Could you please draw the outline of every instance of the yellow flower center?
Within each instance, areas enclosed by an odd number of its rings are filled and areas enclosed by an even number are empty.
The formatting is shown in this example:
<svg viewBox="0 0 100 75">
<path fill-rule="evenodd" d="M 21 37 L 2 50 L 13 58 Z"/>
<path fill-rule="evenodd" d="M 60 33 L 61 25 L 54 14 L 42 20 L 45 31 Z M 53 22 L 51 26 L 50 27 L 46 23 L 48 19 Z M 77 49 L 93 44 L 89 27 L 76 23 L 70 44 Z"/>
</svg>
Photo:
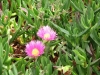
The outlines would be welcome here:
<svg viewBox="0 0 100 75">
<path fill-rule="evenodd" d="M 49 33 L 45 33 L 47 34 L 44 34 L 44 39 L 46 39 L 50 38 L 50 34 Z"/>
<path fill-rule="evenodd" d="M 39 50 L 35 48 L 32 50 L 32 55 L 37 56 L 39 55 Z"/>
</svg>

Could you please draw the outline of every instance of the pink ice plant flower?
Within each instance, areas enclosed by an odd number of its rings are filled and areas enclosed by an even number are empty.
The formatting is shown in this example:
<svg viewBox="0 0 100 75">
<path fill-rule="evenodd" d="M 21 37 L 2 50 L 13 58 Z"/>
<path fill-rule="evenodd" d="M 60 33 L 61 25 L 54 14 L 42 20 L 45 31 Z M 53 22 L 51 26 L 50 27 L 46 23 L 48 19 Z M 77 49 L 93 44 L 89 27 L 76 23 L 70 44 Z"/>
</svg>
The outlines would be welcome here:
<svg viewBox="0 0 100 75">
<path fill-rule="evenodd" d="M 37 35 L 44 40 L 51 41 L 51 40 L 55 40 L 56 36 L 56 32 L 48 26 L 44 26 L 42 27 L 38 30 Z"/>
<path fill-rule="evenodd" d="M 29 42 L 26 46 L 26 50 L 25 51 L 28 56 L 31 57 L 35 58 L 36 57 L 41 56 L 44 52 L 45 47 L 43 43 L 40 41 L 35 41 L 37 40 Z"/>
</svg>

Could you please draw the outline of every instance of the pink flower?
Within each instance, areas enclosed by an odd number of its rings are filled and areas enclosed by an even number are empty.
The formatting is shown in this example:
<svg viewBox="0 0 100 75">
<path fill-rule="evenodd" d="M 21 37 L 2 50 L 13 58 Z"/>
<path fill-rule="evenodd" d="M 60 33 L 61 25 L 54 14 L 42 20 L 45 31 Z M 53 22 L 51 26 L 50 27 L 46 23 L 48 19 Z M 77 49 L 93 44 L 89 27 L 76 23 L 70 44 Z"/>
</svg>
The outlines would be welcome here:
<svg viewBox="0 0 100 75">
<path fill-rule="evenodd" d="M 26 52 L 28 56 L 33 57 L 34 57 L 34 58 L 39 56 L 43 54 L 44 52 L 45 47 L 43 43 L 40 41 L 33 41 L 29 42 L 26 46 L 26 48 L 25 52 Z"/>
<path fill-rule="evenodd" d="M 49 40 L 47 41 L 54 40 L 55 40 L 56 36 L 56 32 L 48 26 L 44 26 L 42 27 L 38 30 L 37 35 L 44 40 Z"/>
</svg>

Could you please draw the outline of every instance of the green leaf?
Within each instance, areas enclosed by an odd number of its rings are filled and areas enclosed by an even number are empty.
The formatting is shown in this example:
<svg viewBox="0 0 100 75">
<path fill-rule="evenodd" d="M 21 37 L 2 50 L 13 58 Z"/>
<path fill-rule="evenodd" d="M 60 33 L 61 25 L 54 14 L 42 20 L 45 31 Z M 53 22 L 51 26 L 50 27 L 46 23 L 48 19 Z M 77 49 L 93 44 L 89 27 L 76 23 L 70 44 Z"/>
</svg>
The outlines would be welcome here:
<svg viewBox="0 0 100 75">
<path fill-rule="evenodd" d="M 52 64 L 51 63 L 47 65 L 45 69 L 46 71 L 47 69 L 46 74 L 47 75 L 51 75 L 52 73 Z"/>
<path fill-rule="evenodd" d="M 85 18 L 85 22 L 87 26 L 87 27 L 91 27 L 92 22 L 94 19 L 94 12 L 92 8 L 90 7 L 89 6 L 85 12 L 85 16 L 84 20 Z"/>
<path fill-rule="evenodd" d="M 31 70 L 33 75 L 39 75 L 40 68 L 36 66 L 37 67 L 32 67 Z"/>
<path fill-rule="evenodd" d="M 16 3 L 18 4 L 17 7 L 21 7 L 21 0 L 17 0 Z"/>
<path fill-rule="evenodd" d="M 75 49 L 75 50 L 72 51 L 77 55 L 75 56 L 78 56 L 81 61 L 85 62 L 86 60 L 85 56 L 82 55 L 82 53 L 81 55 L 79 51 Z"/>
<path fill-rule="evenodd" d="M 44 56 L 42 56 L 41 59 L 41 63 L 43 67 L 44 68 L 48 63 L 48 59 Z"/>
<path fill-rule="evenodd" d="M 49 1 L 47 0 L 42 0 L 42 8 L 47 8 L 48 4 Z"/>
<path fill-rule="evenodd" d="M 3 46 L 1 42 L 0 45 L 0 58 L 3 62 Z"/>
<path fill-rule="evenodd" d="M 29 71 L 30 70 L 26 69 L 25 75 L 29 75 Z"/>
<path fill-rule="evenodd" d="M 61 32 L 65 33 L 67 37 L 68 36 L 70 35 L 69 32 L 69 31 L 66 30 L 57 25 L 52 22 L 50 23 L 55 27 Z"/>
<path fill-rule="evenodd" d="M 12 71 L 13 70 L 9 70 L 8 74 L 9 72 L 9 75 L 14 75 Z"/>
<path fill-rule="evenodd" d="M 2 74 L 2 67 L 3 65 L 1 57 L 0 58 L 0 74 Z"/>
<path fill-rule="evenodd" d="M 12 66 L 12 67 L 14 75 L 18 75 L 17 69 L 14 63 Z"/>
<path fill-rule="evenodd" d="M 4 68 L 2 75 L 8 75 L 8 71 L 5 69 Z"/>
<path fill-rule="evenodd" d="M 81 15 L 81 22 L 82 26 L 86 29 L 86 28 L 90 28 L 92 25 L 92 23 L 94 19 L 94 12 L 92 8 L 90 7 L 88 7 L 84 9 L 84 14 Z"/>
<path fill-rule="evenodd" d="M 99 12 L 100 10 L 100 8 L 99 8 L 95 10 L 94 13 L 95 14 Z"/>
<path fill-rule="evenodd" d="M 68 64 L 66 62 L 65 56 L 62 54 L 60 54 L 60 60 L 63 65 L 64 65 Z"/>
<path fill-rule="evenodd" d="M 89 32 L 90 30 L 90 28 L 88 28 L 84 30 L 77 35 L 77 37 L 79 37 Z"/>
<path fill-rule="evenodd" d="M 63 71 L 63 74 L 70 70 L 71 72 L 72 70 L 74 68 L 69 65 L 62 67 Z"/>
<path fill-rule="evenodd" d="M 97 59 L 90 63 L 91 66 L 97 63 L 98 62 L 100 62 L 100 58 Z"/>
<path fill-rule="evenodd" d="M 81 24 L 83 28 L 87 29 L 88 27 L 85 22 L 85 18 L 84 15 L 81 15 Z"/>
<path fill-rule="evenodd" d="M 22 73 L 25 73 L 25 63 L 23 63 L 21 67 Z"/>
<path fill-rule="evenodd" d="M 72 75 L 79 75 L 73 71 L 72 70 Z"/>
<path fill-rule="evenodd" d="M 21 16 L 27 21 L 31 24 L 33 24 L 32 20 L 29 18 L 31 17 L 29 17 L 22 12 L 20 12 Z M 31 11 L 28 11 L 28 15 L 29 13 Z"/>
<path fill-rule="evenodd" d="M 84 56 L 86 59 L 86 54 L 85 49 L 83 49 L 80 47 L 76 47 L 76 48 L 80 54 Z"/>
<path fill-rule="evenodd" d="M 87 73 L 86 75 L 92 75 L 92 69 L 90 65 L 91 61 L 91 57 L 88 62 Z"/>
<path fill-rule="evenodd" d="M 71 61 L 69 60 L 68 53 L 66 53 L 65 58 L 66 63 L 69 65 L 70 65 Z"/>
<path fill-rule="evenodd" d="M 18 25 L 19 25 L 16 31 L 12 36 L 12 37 L 9 42 L 10 44 L 20 35 L 18 35 L 20 32 L 22 21 L 21 17 L 19 17 L 18 21 Z"/>
<path fill-rule="evenodd" d="M 70 0 L 63 0 L 63 9 L 64 9 L 68 10 L 70 5 Z"/>
<path fill-rule="evenodd" d="M 12 38 L 11 38 L 9 43 L 11 44 L 18 36 L 17 36 L 20 30 L 20 26 L 17 31 L 16 30 L 15 34 L 12 35 Z"/>
<path fill-rule="evenodd" d="M 91 32 L 90 37 L 94 40 L 96 44 L 100 46 L 100 39 L 97 34 L 96 30 L 92 29 Z"/>
<path fill-rule="evenodd" d="M 79 73 L 79 75 L 85 75 L 80 65 L 77 65 L 77 69 Z"/>
<path fill-rule="evenodd" d="M 94 66 L 92 67 L 96 74 L 96 75 L 100 75 L 100 70 L 99 72 L 97 66 Z"/>
<path fill-rule="evenodd" d="M 76 56 L 74 57 L 76 64 L 81 64 L 81 62 L 78 58 L 78 56 Z"/>
<path fill-rule="evenodd" d="M 58 71 L 55 69 L 52 74 L 53 75 L 58 75 Z"/>
<path fill-rule="evenodd" d="M 76 4 L 71 0 L 70 1 L 74 8 L 80 12 L 81 13 L 83 13 L 81 9 L 76 6 L 78 5 L 74 5 Z"/>
<path fill-rule="evenodd" d="M 2 62 L 4 62 L 8 59 L 9 51 L 9 46 L 7 42 L 5 45 L 5 52 L 4 61 Z"/>
</svg>

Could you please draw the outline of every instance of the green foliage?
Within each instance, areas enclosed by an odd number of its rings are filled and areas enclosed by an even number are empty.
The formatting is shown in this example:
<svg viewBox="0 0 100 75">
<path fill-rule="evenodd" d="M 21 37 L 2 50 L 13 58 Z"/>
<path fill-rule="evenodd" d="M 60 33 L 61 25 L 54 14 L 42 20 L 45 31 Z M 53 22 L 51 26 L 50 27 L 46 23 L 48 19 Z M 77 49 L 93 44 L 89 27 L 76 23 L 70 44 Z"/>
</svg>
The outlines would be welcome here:
<svg viewBox="0 0 100 75">
<path fill-rule="evenodd" d="M 0 3 L 2 7 L 0 7 L 0 58 L 0 75 L 95 75 L 93 74 L 98 75 L 100 74 L 100 26 L 100 0 L 0 0 Z M 41 56 L 37 59 L 29 58 L 25 53 L 25 47 L 21 49 L 20 46 L 22 47 L 26 45 L 29 41 L 34 40 L 41 39 L 36 36 L 37 32 L 40 27 L 45 25 L 49 25 L 52 28 L 57 32 L 57 36 L 56 40 L 47 42 L 46 45 L 45 54 Z M 18 51 L 23 51 L 23 52 L 18 54 Z M 16 50 L 17 47 L 17 52 Z"/>
</svg>

